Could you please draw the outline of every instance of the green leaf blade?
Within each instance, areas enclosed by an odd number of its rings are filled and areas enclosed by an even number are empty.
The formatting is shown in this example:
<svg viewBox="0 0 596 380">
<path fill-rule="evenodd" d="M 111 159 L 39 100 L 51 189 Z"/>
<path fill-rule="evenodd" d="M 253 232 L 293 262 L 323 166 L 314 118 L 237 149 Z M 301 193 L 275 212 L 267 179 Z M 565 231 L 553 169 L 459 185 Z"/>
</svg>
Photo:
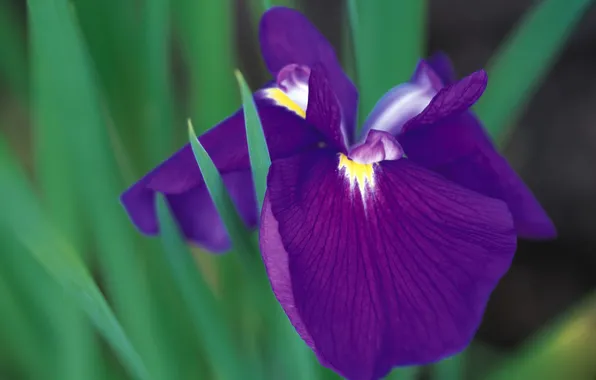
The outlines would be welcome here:
<svg viewBox="0 0 596 380">
<path fill-rule="evenodd" d="M 258 205 L 258 209 L 261 210 L 266 192 L 268 171 L 271 164 L 268 148 L 261 122 L 252 93 L 240 71 L 236 69 L 235 74 L 240 91 L 243 105 L 248 148 L 251 166 L 253 180 L 255 187 Z"/>
<path fill-rule="evenodd" d="M 169 349 L 156 337 L 159 324 L 152 312 L 152 299 L 145 272 L 138 269 L 143 267 L 143 262 L 136 247 L 133 229 L 117 199 L 124 187 L 121 182 L 109 138 L 105 109 L 95 69 L 75 18 L 75 9 L 68 0 L 29 0 L 28 4 L 32 65 L 34 71 L 32 87 L 34 92 L 43 92 L 43 107 L 39 107 L 33 111 L 43 113 L 39 117 L 63 139 L 65 153 L 72 166 L 71 176 L 77 196 L 85 206 L 84 213 L 90 228 L 91 237 L 96 244 L 97 257 L 110 298 L 126 331 L 149 369 L 144 371 L 159 379 L 169 378 L 164 352 Z M 106 310 L 106 303 L 93 305 L 91 299 L 100 302 L 99 289 L 77 289 L 77 294 L 86 302 L 87 313 L 94 312 L 95 323 L 111 340 L 120 336 L 114 321 Z M 70 288 L 90 281 L 79 279 L 82 283 L 68 282 Z M 70 275 L 66 272 L 54 274 L 58 277 Z"/>
<path fill-rule="evenodd" d="M 170 72 L 171 72 L 170 64 L 170 4 L 171 0 L 147 0 L 145 7 L 145 49 L 147 70 L 146 74 L 147 98 L 147 103 L 144 108 L 145 123 L 143 130 L 144 136 L 142 140 L 145 145 L 145 162 L 150 163 L 157 162 L 169 153 L 172 143 L 172 130 L 173 108 Z"/>
<path fill-rule="evenodd" d="M 355 54 L 357 79 L 360 97 L 359 118 L 362 123 L 380 98 L 391 88 L 409 80 L 419 59 L 423 57 L 424 53 L 426 37 L 426 0 L 375 1 L 361 0 L 348 0 L 348 7 L 349 20 L 352 27 L 352 34 Z"/>
<path fill-rule="evenodd" d="M 215 205 L 217 211 L 232 241 L 233 249 L 237 249 L 241 251 L 250 251 L 247 231 L 225 186 L 217 168 L 204 148 L 197 137 L 191 122 L 189 119 L 188 124 L 188 134 L 193 153 L 200 169 L 207 189 Z"/>
<path fill-rule="evenodd" d="M 161 240 L 166 253 L 166 257 L 177 286 L 183 297 L 192 316 L 196 336 L 202 340 L 207 349 L 205 353 L 217 374 L 223 379 L 238 380 L 246 379 L 249 365 L 239 355 L 234 345 L 229 332 L 230 328 L 226 324 L 221 308 L 208 285 L 201 274 L 192 258 L 192 254 L 183 240 L 164 198 L 160 196 L 157 201 L 158 218 L 160 222 Z"/>
<path fill-rule="evenodd" d="M 0 185 L 6 195 L 2 200 L 3 213 L 0 213 L 0 227 L 10 232 L 42 266 L 67 293 L 71 295 L 78 306 L 85 311 L 96 327 L 119 355 L 123 363 L 137 380 L 149 379 L 148 373 L 140 357 L 127 337 L 103 296 L 74 249 L 58 234 L 44 214 L 31 188 L 2 140 L 0 140 Z"/>
<path fill-rule="evenodd" d="M 528 101 L 551 68 L 570 35 L 587 9 L 592 4 L 592 0 L 569 1 L 565 0 L 546 0 L 537 3 L 524 17 L 500 47 L 488 67 L 489 85 L 474 109 L 495 141 L 502 142 L 507 136 L 513 122 L 512 118 L 519 115 L 520 110 Z"/>
<path fill-rule="evenodd" d="M 436 364 L 432 368 L 432 378 L 438 380 L 460 380 L 464 378 L 465 372 L 466 361 L 467 357 L 466 350 L 464 352 L 442 360 Z"/>
<path fill-rule="evenodd" d="M 198 132 L 202 133 L 220 121 L 223 115 L 228 115 L 235 111 L 238 104 L 238 98 L 233 78 L 230 74 L 236 66 L 236 58 L 234 42 L 234 9 L 232 0 L 202 1 L 189 0 L 171 0 L 178 26 L 185 56 L 191 70 L 190 75 L 192 93 L 190 95 L 190 114 Z"/>
</svg>

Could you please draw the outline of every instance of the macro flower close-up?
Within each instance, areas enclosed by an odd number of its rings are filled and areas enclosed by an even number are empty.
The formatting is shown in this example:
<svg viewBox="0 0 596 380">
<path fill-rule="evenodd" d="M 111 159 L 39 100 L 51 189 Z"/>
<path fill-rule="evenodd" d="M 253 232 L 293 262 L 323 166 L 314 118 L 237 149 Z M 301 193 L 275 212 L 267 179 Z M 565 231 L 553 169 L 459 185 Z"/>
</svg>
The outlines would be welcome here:
<svg viewBox="0 0 596 380">
<path fill-rule="evenodd" d="M 320 362 L 350 379 L 379 379 L 394 367 L 434 362 L 463 350 L 473 337 L 479 325 L 490 294 L 511 263 L 518 237 L 541 239 L 555 237 L 555 227 L 532 194 L 492 144 L 470 109 L 487 87 L 487 74 L 481 70 L 457 81 L 446 57 L 440 54 L 419 62 L 410 82 L 396 86 L 380 99 L 358 133 L 357 120 L 358 92 L 341 67 L 330 44 L 310 22 L 297 11 L 282 7 L 269 9 L 261 20 L 259 35 L 263 58 L 275 81 L 254 94 L 272 162 L 267 180 L 267 193 L 259 219 L 252 182 L 242 109 L 198 138 L 217 167 L 245 223 L 250 227 L 260 224 L 260 248 L 273 291 L 299 334 L 318 356 Z M 229 241 L 194 158 L 189 144 L 125 191 L 121 200 L 135 225 L 146 234 L 158 234 L 155 193 L 163 193 L 187 239 L 216 253 L 229 249 Z"/>
<path fill-rule="evenodd" d="M 389 0 L 0 0 L 0 380 L 596 380 L 596 196 L 595 81 L 593 77 L 594 0 L 489 1 Z"/>
</svg>

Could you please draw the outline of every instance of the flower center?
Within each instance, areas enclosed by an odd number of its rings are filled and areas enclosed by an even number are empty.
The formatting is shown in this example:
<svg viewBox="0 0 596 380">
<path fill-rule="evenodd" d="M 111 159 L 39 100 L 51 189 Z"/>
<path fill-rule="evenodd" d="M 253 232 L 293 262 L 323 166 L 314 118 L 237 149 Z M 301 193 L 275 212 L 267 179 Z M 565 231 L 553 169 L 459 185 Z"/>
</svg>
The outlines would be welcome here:
<svg viewBox="0 0 596 380">
<path fill-rule="evenodd" d="M 365 142 L 359 146 L 353 147 L 349 153 L 349 158 L 355 162 L 362 164 L 372 164 L 388 160 L 397 160 L 403 157 L 404 153 L 403 149 L 395 137 L 388 133 L 382 131 L 372 130 L 367 133 Z"/>
<path fill-rule="evenodd" d="M 364 196 L 367 185 L 370 188 L 374 187 L 374 169 L 372 163 L 366 164 L 356 162 L 352 160 L 345 155 L 341 153 L 339 155 L 339 160 L 338 169 L 343 172 L 344 176 L 349 180 L 351 190 L 358 186 L 361 195 Z"/>
</svg>

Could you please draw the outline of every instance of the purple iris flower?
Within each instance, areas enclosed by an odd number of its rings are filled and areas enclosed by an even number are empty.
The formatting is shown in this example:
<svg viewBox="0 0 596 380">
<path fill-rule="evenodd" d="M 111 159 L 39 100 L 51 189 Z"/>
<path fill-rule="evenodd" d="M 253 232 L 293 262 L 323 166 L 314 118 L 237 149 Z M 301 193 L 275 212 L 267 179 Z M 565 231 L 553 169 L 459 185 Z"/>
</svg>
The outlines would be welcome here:
<svg viewBox="0 0 596 380">
<path fill-rule="evenodd" d="M 497 151 L 470 109 L 486 88 L 487 74 L 481 70 L 456 82 L 449 61 L 441 55 L 419 63 L 412 80 L 389 91 L 369 115 L 360 138 L 356 134 L 357 90 L 341 68 L 332 47 L 306 18 L 291 9 L 276 7 L 266 12 L 260 24 L 261 51 L 275 82 L 254 94 L 272 160 L 267 182 L 267 192 L 260 218 L 260 248 L 273 291 L 299 334 L 317 355 L 320 361 L 350 379 L 363 380 L 383 378 L 394 366 L 430 363 L 460 351 L 470 342 L 481 320 L 489 295 L 512 262 L 517 236 L 541 239 L 555 236 L 555 227 L 532 194 Z M 154 200 L 157 192 L 164 194 L 186 238 L 217 253 L 229 248 L 229 239 L 205 186 L 188 144 L 122 194 L 122 201 L 134 224 L 145 234 L 159 233 Z M 251 176 L 242 109 L 238 111 L 199 138 L 219 170 L 246 225 L 257 226 L 258 214 Z"/>
</svg>

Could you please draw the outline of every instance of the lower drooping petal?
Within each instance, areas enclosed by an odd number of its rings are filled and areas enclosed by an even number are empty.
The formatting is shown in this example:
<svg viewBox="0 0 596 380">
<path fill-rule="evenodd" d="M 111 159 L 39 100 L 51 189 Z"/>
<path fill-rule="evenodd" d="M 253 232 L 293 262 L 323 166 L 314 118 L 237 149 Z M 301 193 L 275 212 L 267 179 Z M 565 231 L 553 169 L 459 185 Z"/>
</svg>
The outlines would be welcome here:
<svg viewBox="0 0 596 380">
<path fill-rule="evenodd" d="M 206 187 L 201 185 L 183 193 L 177 194 L 167 194 L 166 198 L 184 236 L 190 237 L 206 249 L 212 252 L 221 252 L 229 249 L 231 245 L 230 239 L 213 203 Z M 256 205 L 254 188 L 252 184 L 252 174 L 250 170 L 225 173 L 222 178 L 227 189 L 244 223 L 248 226 L 254 227 L 257 223 Z"/>
<path fill-rule="evenodd" d="M 152 236 L 159 232 L 155 202 L 155 194 L 159 192 L 165 195 L 172 208 L 174 215 L 187 239 L 214 252 L 221 252 L 229 249 L 229 240 L 225 234 L 225 230 L 206 189 L 202 177 L 189 144 L 184 147 L 129 188 L 121 197 L 121 201 L 133 222 L 141 232 Z M 243 111 L 240 110 L 198 138 L 223 176 L 224 181 L 243 219 L 250 228 L 256 226 L 257 214 L 256 202 L 250 174 L 250 164 L 247 147 Z M 292 154 L 311 145 L 315 146 L 321 140 L 321 136 L 315 129 L 308 126 L 303 119 L 288 109 L 271 104 L 271 99 L 256 97 L 256 101 L 272 159 Z"/>
<path fill-rule="evenodd" d="M 394 366 L 428 363 L 460 351 L 470 342 L 479 324 L 490 293 L 509 266 L 515 249 L 516 240 L 509 211 L 503 202 L 483 196 L 447 181 L 442 177 L 403 159 L 372 164 L 374 179 L 364 187 L 352 185 L 346 177 L 346 169 L 339 170 L 340 157 L 332 151 L 322 149 L 273 162 L 268 179 L 268 191 L 261 219 L 261 251 L 274 292 L 300 335 L 317 354 L 322 363 L 352 380 L 380 379 Z"/>
<path fill-rule="evenodd" d="M 540 239 L 552 238 L 556 236 L 556 230 L 552 222 L 531 191 L 495 147 L 477 119 L 470 111 L 436 124 L 425 126 L 407 131 L 398 138 L 409 158 L 413 161 L 444 176 L 450 180 L 479 193 L 505 201 L 510 209 L 518 235 L 523 238 Z"/>
</svg>

